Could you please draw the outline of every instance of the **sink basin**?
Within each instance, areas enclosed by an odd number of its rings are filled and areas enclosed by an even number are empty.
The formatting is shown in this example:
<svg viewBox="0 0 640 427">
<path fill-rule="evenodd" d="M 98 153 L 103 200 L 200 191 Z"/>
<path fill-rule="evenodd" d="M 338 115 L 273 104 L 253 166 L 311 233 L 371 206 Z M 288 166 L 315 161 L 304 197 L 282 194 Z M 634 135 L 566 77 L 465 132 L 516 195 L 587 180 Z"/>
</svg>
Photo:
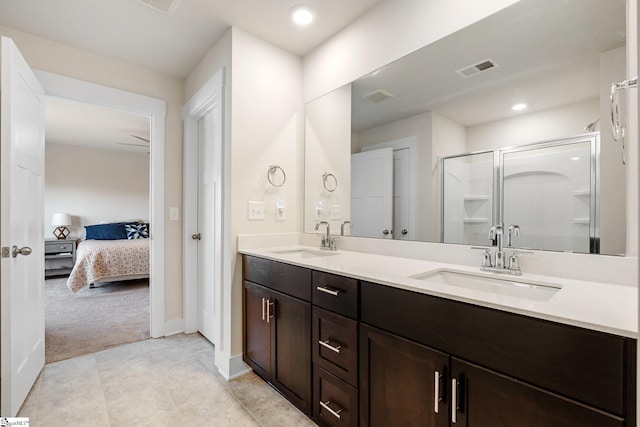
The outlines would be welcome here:
<svg viewBox="0 0 640 427">
<path fill-rule="evenodd" d="M 319 257 L 333 256 L 338 254 L 338 252 L 307 249 L 286 249 L 282 250 L 271 251 L 272 253 L 286 256 L 291 258 L 300 259 L 318 258 Z"/>
<path fill-rule="evenodd" d="M 555 284 L 546 284 L 538 283 L 511 277 L 498 277 L 448 270 L 440 270 L 411 276 L 411 278 L 436 284 L 453 286 L 463 288 L 500 295 L 542 302 L 550 300 L 562 287 Z"/>
</svg>

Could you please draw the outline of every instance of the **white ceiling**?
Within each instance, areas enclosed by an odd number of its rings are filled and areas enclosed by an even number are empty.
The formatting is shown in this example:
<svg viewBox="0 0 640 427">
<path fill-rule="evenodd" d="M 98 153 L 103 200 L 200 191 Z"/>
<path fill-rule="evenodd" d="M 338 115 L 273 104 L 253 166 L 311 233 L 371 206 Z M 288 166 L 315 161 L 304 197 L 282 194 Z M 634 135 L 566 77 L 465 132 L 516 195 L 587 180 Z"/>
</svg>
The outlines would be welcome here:
<svg viewBox="0 0 640 427">
<path fill-rule="evenodd" d="M 90 147 L 98 149 L 122 151 L 134 153 L 149 153 L 149 144 L 138 138 L 149 139 L 150 133 L 150 118 L 95 105 L 49 96 L 46 100 L 46 127 L 45 132 L 47 144 L 59 144 Z"/>
<path fill-rule="evenodd" d="M 353 109 L 352 126 L 355 131 L 360 131 L 428 111 L 434 111 L 464 126 L 469 126 L 513 116 L 512 105 L 519 102 L 528 103 L 529 107 L 524 113 L 538 111 L 599 97 L 600 83 L 599 54 L 625 45 L 625 0 L 522 0 L 516 4 L 430 45 L 356 81 L 353 85 Z M 495 60 L 500 66 L 466 79 L 458 75 L 455 71 L 488 58 Z M 391 93 L 396 97 L 375 104 L 362 98 L 378 88 Z"/>
<path fill-rule="evenodd" d="M 0 0 L 0 24 L 9 27 L 75 47 L 146 67 L 184 79 L 194 68 L 217 39 L 232 25 L 301 56 L 309 52 L 382 0 L 179 0 L 174 13 L 168 14 L 156 10 L 135 0 Z M 288 12 L 291 7 L 300 3 L 312 5 L 317 10 L 317 21 L 308 27 L 300 28 L 291 23 Z"/>
</svg>

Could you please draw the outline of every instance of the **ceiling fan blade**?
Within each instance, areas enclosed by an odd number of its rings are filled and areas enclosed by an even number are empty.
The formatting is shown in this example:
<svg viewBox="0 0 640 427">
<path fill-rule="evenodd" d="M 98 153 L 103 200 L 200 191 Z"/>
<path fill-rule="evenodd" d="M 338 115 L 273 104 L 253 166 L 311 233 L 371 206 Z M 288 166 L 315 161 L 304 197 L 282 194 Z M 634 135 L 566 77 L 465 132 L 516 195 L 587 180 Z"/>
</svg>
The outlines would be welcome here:
<svg viewBox="0 0 640 427">
<path fill-rule="evenodd" d="M 127 143 L 118 142 L 117 144 L 121 145 L 132 146 L 136 147 L 149 148 L 148 145 L 141 144 Z"/>
<path fill-rule="evenodd" d="M 147 143 L 150 143 L 150 140 L 146 138 L 139 136 L 131 134 L 130 136 L 143 141 Z"/>
</svg>

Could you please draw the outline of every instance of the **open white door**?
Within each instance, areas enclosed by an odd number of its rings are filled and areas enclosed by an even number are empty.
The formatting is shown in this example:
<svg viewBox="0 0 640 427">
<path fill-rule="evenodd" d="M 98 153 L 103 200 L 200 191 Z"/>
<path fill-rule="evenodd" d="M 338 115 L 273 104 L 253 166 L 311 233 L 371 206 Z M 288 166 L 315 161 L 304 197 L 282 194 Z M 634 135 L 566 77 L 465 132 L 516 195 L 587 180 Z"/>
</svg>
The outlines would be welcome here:
<svg viewBox="0 0 640 427">
<path fill-rule="evenodd" d="M 353 154 L 351 156 L 351 216 L 352 228 L 351 235 L 363 237 L 393 238 L 392 228 L 393 224 L 393 148 L 384 148 Z"/>
<path fill-rule="evenodd" d="M 1 415 L 9 417 L 16 415 L 44 365 L 44 238 L 43 234 L 44 150 L 44 91 L 11 39 L 2 37 L 0 41 L 0 171 L 0 244 L 2 251 L 0 270 L 1 386 Z"/>
</svg>

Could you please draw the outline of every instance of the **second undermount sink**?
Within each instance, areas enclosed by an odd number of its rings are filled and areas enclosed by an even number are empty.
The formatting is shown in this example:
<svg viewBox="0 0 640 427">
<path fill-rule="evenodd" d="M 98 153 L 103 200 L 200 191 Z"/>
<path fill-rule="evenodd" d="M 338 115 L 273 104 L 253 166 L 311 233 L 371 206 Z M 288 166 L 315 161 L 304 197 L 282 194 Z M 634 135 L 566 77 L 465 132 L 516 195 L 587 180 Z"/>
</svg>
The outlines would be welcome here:
<svg viewBox="0 0 640 427">
<path fill-rule="evenodd" d="M 301 259 L 305 259 L 323 257 L 337 255 L 337 252 L 318 250 L 310 249 L 297 248 L 293 249 L 288 249 L 276 250 L 272 251 L 272 253 L 286 256 L 292 258 Z"/>
<path fill-rule="evenodd" d="M 542 302 L 550 300 L 562 287 L 561 285 L 545 283 L 538 283 L 524 279 L 509 277 L 497 277 L 450 270 L 439 270 L 411 276 L 411 278 L 428 282 L 435 284 L 441 284 L 469 289 L 498 295 L 518 298 Z"/>
</svg>

